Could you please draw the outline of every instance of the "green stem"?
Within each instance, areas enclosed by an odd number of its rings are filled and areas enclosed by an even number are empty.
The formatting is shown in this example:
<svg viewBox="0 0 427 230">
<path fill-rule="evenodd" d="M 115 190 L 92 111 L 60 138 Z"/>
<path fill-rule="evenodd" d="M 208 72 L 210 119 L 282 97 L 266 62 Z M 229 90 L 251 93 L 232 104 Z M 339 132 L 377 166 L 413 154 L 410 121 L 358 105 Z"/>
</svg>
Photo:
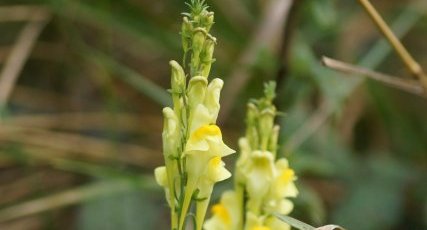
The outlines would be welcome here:
<svg viewBox="0 0 427 230">
<path fill-rule="evenodd" d="M 188 211 L 191 203 L 192 197 L 196 187 L 196 180 L 193 179 L 195 178 L 190 177 L 192 178 L 188 178 L 188 182 L 186 187 L 185 188 L 184 200 L 183 200 L 179 215 L 179 225 L 178 229 L 181 230 L 183 230 L 185 226 L 184 225 L 187 214 Z"/>
</svg>

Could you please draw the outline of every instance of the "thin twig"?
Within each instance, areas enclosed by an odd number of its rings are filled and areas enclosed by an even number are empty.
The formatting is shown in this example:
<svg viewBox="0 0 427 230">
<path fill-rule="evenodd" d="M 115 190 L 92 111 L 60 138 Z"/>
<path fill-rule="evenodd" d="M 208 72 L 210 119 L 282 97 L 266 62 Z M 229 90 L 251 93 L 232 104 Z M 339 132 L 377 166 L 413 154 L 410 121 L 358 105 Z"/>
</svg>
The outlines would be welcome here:
<svg viewBox="0 0 427 230">
<path fill-rule="evenodd" d="M 61 44 L 58 44 L 46 42 L 37 42 L 34 46 L 30 58 L 34 59 L 49 60 L 47 61 L 57 62 L 61 61 L 61 59 L 57 57 L 63 57 L 65 53 L 65 46 Z M 8 56 L 11 51 L 11 47 L 9 46 L 0 46 L 0 63 L 4 62 L 7 58 Z"/>
<path fill-rule="evenodd" d="M 387 39 L 393 47 L 408 69 L 420 82 L 427 91 L 427 76 L 420 65 L 418 63 L 407 50 L 401 42 L 396 36 L 371 3 L 367 0 L 359 0 L 360 3 L 364 8 L 383 34 Z"/>
<path fill-rule="evenodd" d="M 326 57 L 322 57 L 322 64 L 329 68 L 346 73 L 353 74 L 361 76 L 365 76 L 369 78 L 380 82 L 398 89 L 414 94 L 419 96 L 426 97 L 425 89 L 417 83 L 419 82 L 412 80 L 404 79 L 397 77 L 392 76 L 377 72 L 364 68 L 353 65 L 340 61 Z"/>
<path fill-rule="evenodd" d="M 0 109 L 5 106 L 12 91 L 19 75 L 38 37 L 45 26 L 50 16 L 46 11 L 35 11 L 34 14 L 44 18 L 46 20 L 38 21 L 32 21 L 28 22 L 26 26 L 22 30 L 15 44 L 12 49 L 10 54 L 0 74 Z"/>
<path fill-rule="evenodd" d="M 284 144 L 285 148 L 283 150 L 284 154 L 288 154 L 296 149 L 312 135 L 334 114 L 337 107 L 331 106 L 320 106 L 315 113 L 313 113 L 307 122 L 308 124 L 302 126 L 292 134 L 288 139 L 289 141 Z M 400 14 L 393 24 L 393 27 L 399 37 L 404 37 L 415 24 L 418 21 L 422 18 L 424 11 L 420 10 L 414 11 L 414 4 L 411 4 Z M 381 40 L 363 57 L 359 63 L 364 66 L 369 66 L 369 68 L 373 69 L 378 66 L 391 50 L 389 46 Z M 345 83 L 349 85 L 349 91 L 344 95 L 340 96 L 339 100 L 343 101 L 353 93 L 363 81 L 360 77 L 360 81 L 351 82 Z M 295 143 L 288 147 L 288 143 Z M 415 8 L 418 9 L 425 9 L 423 8 Z"/>
<path fill-rule="evenodd" d="M 250 42 L 240 57 L 225 86 L 223 95 L 224 95 L 228 98 L 223 102 L 220 117 L 220 123 L 224 121 L 229 115 L 237 97 L 250 78 L 250 67 L 256 62 L 258 54 L 262 48 L 271 47 L 275 40 L 279 35 L 284 26 L 290 8 L 293 2 L 292 0 L 279 0 L 275 1 L 270 1 L 270 5 L 266 9 L 263 20 L 258 26 Z"/>
</svg>

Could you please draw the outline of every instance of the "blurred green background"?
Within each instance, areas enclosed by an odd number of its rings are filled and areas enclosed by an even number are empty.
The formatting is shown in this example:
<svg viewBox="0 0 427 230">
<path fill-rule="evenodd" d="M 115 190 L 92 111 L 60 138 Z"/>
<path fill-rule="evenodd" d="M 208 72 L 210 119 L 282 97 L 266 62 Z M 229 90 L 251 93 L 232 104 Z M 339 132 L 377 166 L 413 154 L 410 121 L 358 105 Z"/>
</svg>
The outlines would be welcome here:
<svg viewBox="0 0 427 230">
<path fill-rule="evenodd" d="M 169 59 L 181 60 L 180 34 L 181 12 L 187 11 L 182 0 L 0 0 L 0 91 L 6 92 L 9 85 L 11 94 L 1 103 L 0 140 L 0 229 L 122 229 L 168 229 L 168 211 L 163 191 L 155 184 L 152 173 L 155 167 L 163 164 L 161 149 L 162 108 L 171 102 L 166 90 L 169 86 Z M 245 105 L 248 99 L 262 95 L 262 81 L 278 80 L 277 107 L 285 114 L 276 121 L 282 125 L 280 142 L 283 156 L 288 157 L 299 178 L 297 185 L 301 192 L 292 216 L 318 227 L 331 222 L 349 229 L 427 229 L 427 100 L 356 76 L 349 76 L 327 69 L 320 64 L 320 58 L 324 55 L 401 77 L 409 75 L 399 58 L 382 39 L 375 26 L 355 0 L 206 0 L 217 17 L 212 33 L 218 39 L 212 76 L 225 79 L 220 120 L 226 143 L 237 149 L 237 140 L 244 132 Z M 372 0 L 374 4 L 421 65 L 427 68 L 427 7 L 424 1 Z M 214 201 L 224 189 L 232 187 L 230 180 L 216 186 Z M 227 167 L 232 170 L 236 154 L 227 159 Z"/>
</svg>

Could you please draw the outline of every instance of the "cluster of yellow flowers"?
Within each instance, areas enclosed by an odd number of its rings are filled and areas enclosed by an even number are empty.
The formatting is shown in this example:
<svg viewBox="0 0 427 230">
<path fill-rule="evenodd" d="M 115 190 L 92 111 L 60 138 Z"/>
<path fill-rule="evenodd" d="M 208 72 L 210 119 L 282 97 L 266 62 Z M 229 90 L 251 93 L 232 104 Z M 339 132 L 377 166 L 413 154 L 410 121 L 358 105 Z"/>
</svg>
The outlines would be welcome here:
<svg viewBox="0 0 427 230">
<path fill-rule="evenodd" d="M 288 198 L 297 196 L 298 192 L 293 181 L 296 179 L 293 169 L 289 168 L 288 161 L 283 158 L 276 161 L 278 134 L 279 136 L 279 126 L 274 124 L 274 119 L 276 115 L 276 109 L 272 102 L 275 96 L 275 84 L 271 82 L 265 86 L 265 97 L 248 103 L 247 122 L 246 136 L 239 140 L 240 151 L 240 155 L 236 164 L 235 177 L 235 190 L 223 193 L 219 204 L 214 205 L 212 209 L 213 215 L 210 219 L 205 222 L 204 229 L 209 230 L 282 230 L 290 229 L 289 225 L 277 219 L 273 214 L 277 213 L 285 215 L 290 213 L 293 208 L 293 203 Z"/>
<path fill-rule="evenodd" d="M 165 165 L 155 169 L 156 180 L 165 190 L 166 198 L 171 209 L 171 229 L 176 230 L 185 229 L 186 222 L 190 219 L 198 230 L 202 228 L 214 184 L 230 177 L 231 173 L 224 168 L 223 157 L 236 152 L 223 143 L 221 131 L 216 122 L 220 106 L 219 102 L 223 81 L 217 78 L 207 81 L 213 60 L 212 58 L 216 39 L 208 33 L 213 23 L 213 13 L 208 11 L 202 0 L 193 0 L 189 5 L 192 12 L 185 14 L 181 32 L 184 51 L 183 65 L 171 60 L 171 91 L 173 102 L 173 108 L 167 107 L 163 109 L 164 125 L 162 136 Z M 189 71 L 191 76 L 188 81 L 184 69 L 187 64 L 186 58 L 190 54 Z M 195 217 L 188 214 L 193 202 L 196 210 Z"/>
<path fill-rule="evenodd" d="M 219 102 L 223 81 L 217 77 L 209 82 L 208 78 L 213 60 L 213 54 L 216 40 L 209 32 L 214 22 L 213 12 L 209 12 L 203 0 L 190 0 L 190 13 L 184 14 L 181 32 L 184 55 L 182 65 L 175 61 L 171 61 L 171 92 L 174 108 L 167 107 L 163 109 L 164 123 L 162 136 L 165 165 L 155 169 L 155 179 L 165 190 L 167 202 L 171 210 L 171 230 L 186 230 L 187 221 L 192 220 L 195 230 L 201 230 L 204 226 L 205 230 L 278 230 L 289 229 L 288 225 L 276 219 L 273 213 L 288 214 L 292 209 L 294 204 L 286 198 L 296 196 L 298 192 L 293 182 L 295 178 L 294 171 L 290 169 L 285 159 L 276 160 L 279 127 L 273 124 L 277 111 L 272 103 L 275 87 L 274 83 L 266 84 L 265 97 L 248 104 L 246 136 L 239 141 L 241 152 L 236 166 L 235 181 L 235 190 L 226 192 L 222 195 L 221 202 L 212 208 L 214 215 L 204 224 L 206 213 L 215 183 L 229 178 L 231 174 L 224 166 L 223 157 L 236 152 L 223 143 L 221 129 L 216 124 L 220 106 Z M 189 214 L 193 206 L 196 214 Z M 191 57 L 187 64 L 187 56 Z"/>
</svg>

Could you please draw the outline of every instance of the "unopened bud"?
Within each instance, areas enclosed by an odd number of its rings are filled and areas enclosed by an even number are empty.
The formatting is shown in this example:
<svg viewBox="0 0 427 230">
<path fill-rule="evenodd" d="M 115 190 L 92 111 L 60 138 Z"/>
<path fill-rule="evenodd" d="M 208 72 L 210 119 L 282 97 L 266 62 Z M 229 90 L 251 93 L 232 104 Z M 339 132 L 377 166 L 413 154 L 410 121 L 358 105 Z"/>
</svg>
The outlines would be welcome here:
<svg viewBox="0 0 427 230">
<path fill-rule="evenodd" d="M 214 14 L 213 12 L 209 12 L 206 18 L 206 22 L 205 24 L 207 32 L 209 32 L 211 28 L 214 23 Z"/>
<path fill-rule="evenodd" d="M 250 145 L 252 149 L 259 149 L 259 135 L 257 129 L 257 120 L 259 112 L 255 104 L 251 103 L 248 103 L 247 108 L 247 112 L 246 121 L 247 125 L 246 136 Z"/>
<path fill-rule="evenodd" d="M 191 23 L 186 16 L 185 18 L 184 16 L 181 31 L 182 40 L 182 44 L 184 52 L 185 54 L 190 49 L 193 27 Z"/>
<path fill-rule="evenodd" d="M 212 36 L 208 35 L 208 36 L 205 42 L 203 51 L 202 52 L 200 55 L 201 67 L 201 74 L 206 77 L 208 77 L 210 72 L 213 60 L 212 58 L 213 56 L 214 50 L 216 43 L 216 38 Z"/>
<path fill-rule="evenodd" d="M 274 124 L 275 112 L 272 108 L 268 108 L 261 111 L 259 119 L 259 125 L 258 129 L 260 134 L 261 146 L 262 150 L 267 150 L 269 144 L 269 140 L 271 137 L 273 126 Z"/>
<path fill-rule="evenodd" d="M 207 83 L 207 79 L 201 76 L 196 76 L 191 79 L 189 83 L 188 94 L 188 102 L 191 110 L 197 107 L 197 105 L 203 103 L 205 97 L 208 81 Z"/>
<path fill-rule="evenodd" d="M 269 151 L 272 152 L 275 157 L 276 157 L 278 148 L 278 141 L 280 129 L 280 126 L 276 125 L 273 128 L 271 135 L 271 137 L 269 141 Z"/>
<path fill-rule="evenodd" d="M 220 93 L 224 84 L 223 80 L 222 80 L 218 78 L 214 78 L 209 84 L 207 88 L 206 96 L 204 100 L 204 104 L 207 109 L 208 109 L 210 114 L 211 114 L 214 124 L 215 123 L 217 119 L 220 107 L 220 102 L 219 104 L 220 97 Z"/>
<path fill-rule="evenodd" d="M 163 153 L 165 157 L 165 159 L 169 158 L 169 156 L 174 155 L 176 154 L 176 150 L 179 142 L 180 142 L 180 137 L 179 122 L 178 118 L 175 113 L 171 108 L 167 107 L 163 109 L 163 112 L 164 120 L 162 137 L 163 141 Z"/>
<path fill-rule="evenodd" d="M 195 69 L 199 66 L 200 62 L 200 53 L 202 52 L 204 43 L 206 39 L 206 35 L 207 33 L 205 29 L 200 27 L 198 28 L 196 28 L 193 35 L 192 44 L 192 54 L 191 65 L 193 69 Z"/>
<path fill-rule="evenodd" d="M 181 114 L 180 113 L 182 106 L 182 95 L 185 89 L 186 80 L 185 79 L 185 74 L 183 69 L 180 65 L 180 64 L 175 61 L 170 61 L 171 71 L 171 89 L 172 97 L 174 108 L 180 118 Z"/>
<path fill-rule="evenodd" d="M 185 88 L 185 74 L 183 69 L 179 63 L 173 60 L 169 62 L 169 63 L 171 67 L 171 83 L 172 93 L 182 93 Z"/>
</svg>

